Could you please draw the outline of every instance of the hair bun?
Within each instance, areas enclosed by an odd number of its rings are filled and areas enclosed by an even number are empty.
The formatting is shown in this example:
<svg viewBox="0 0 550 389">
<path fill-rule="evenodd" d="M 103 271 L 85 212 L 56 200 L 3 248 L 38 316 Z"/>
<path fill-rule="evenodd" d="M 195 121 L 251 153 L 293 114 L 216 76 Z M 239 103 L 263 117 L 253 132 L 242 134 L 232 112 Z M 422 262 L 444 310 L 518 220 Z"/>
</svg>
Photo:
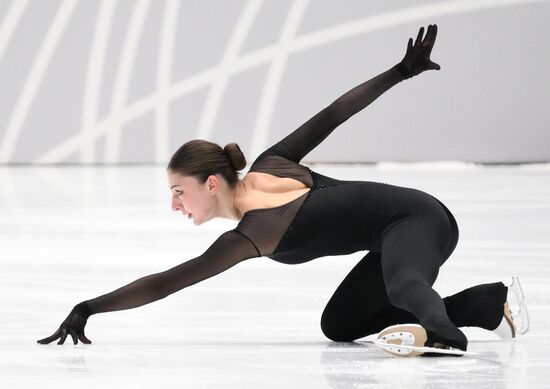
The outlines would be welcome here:
<svg viewBox="0 0 550 389">
<path fill-rule="evenodd" d="M 246 160 L 244 155 L 239 147 L 237 143 L 229 143 L 223 149 L 235 171 L 240 171 L 246 167 Z"/>
</svg>

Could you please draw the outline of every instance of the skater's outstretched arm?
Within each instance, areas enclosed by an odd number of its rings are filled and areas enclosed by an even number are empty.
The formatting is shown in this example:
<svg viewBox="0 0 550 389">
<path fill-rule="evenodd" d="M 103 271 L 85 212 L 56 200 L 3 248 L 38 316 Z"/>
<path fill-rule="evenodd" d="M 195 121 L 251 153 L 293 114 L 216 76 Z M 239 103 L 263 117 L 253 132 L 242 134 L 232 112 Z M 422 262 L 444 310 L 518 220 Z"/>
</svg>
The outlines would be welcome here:
<svg viewBox="0 0 550 389">
<path fill-rule="evenodd" d="M 424 27 L 420 28 L 416 41 L 413 46 L 413 41 L 410 37 L 405 56 L 401 62 L 388 70 L 346 92 L 327 107 L 318 113 L 293 132 L 267 150 L 266 153 L 275 153 L 298 163 L 306 155 L 324 140 L 336 127 L 367 106 L 390 88 L 403 80 L 419 74 L 424 71 L 432 69 L 439 70 L 440 66 L 429 59 L 436 38 L 437 32 L 437 25 L 429 25 L 425 37 L 423 38 Z"/>
<path fill-rule="evenodd" d="M 49 337 L 36 341 L 42 344 L 46 344 L 60 338 L 58 344 L 63 344 L 68 335 L 72 336 L 74 344 L 78 343 L 77 339 L 87 344 L 92 342 L 84 335 L 84 328 L 89 316 L 97 313 L 129 309 L 144 305 L 166 297 L 171 294 L 186 287 L 197 283 L 225 271 L 243 260 L 261 256 L 254 244 L 238 231 L 232 230 L 224 233 L 200 256 L 185 262 L 168 270 L 143 277 L 109 293 L 90 300 L 84 301 L 76 305 L 55 333 Z"/>
</svg>

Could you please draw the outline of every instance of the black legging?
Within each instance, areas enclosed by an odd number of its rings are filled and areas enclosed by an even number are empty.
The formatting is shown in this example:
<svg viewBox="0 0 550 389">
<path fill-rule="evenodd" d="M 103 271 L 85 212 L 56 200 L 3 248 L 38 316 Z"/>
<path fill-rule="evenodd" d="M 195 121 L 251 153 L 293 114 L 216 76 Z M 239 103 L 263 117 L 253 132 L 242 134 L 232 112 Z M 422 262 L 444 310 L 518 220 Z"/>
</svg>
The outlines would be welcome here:
<svg viewBox="0 0 550 389">
<path fill-rule="evenodd" d="M 440 267 L 450 255 L 456 246 L 458 238 L 458 230 L 454 218 L 450 217 L 451 223 L 440 223 L 434 218 L 410 218 L 385 235 L 382 253 L 370 251 L 350 272 L 335 291 L 324 310 L 321 320 L 322 331 L 330 339 L 336 341 L 350 341 L 382 331 L 387 326 L 404 323 L 420 323 L 428 331 L 428 343 L 438 342 L 466 350 L 467 340 L 464 334 L 456 327 L 471 326 L 492 330 L 498 326 L 503 316 L 503 305 L 506 300 L 507 288 L 500 282 L 475 286 L 443 299 L 432 288 Z"/>
</svg>

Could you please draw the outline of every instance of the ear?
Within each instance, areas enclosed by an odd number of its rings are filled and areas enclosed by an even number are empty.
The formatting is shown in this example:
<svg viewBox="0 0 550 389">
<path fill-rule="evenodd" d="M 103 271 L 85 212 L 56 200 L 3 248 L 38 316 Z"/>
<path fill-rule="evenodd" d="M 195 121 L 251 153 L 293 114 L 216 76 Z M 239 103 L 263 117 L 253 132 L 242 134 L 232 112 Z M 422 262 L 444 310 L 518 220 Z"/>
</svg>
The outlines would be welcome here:
<svg viewBox="0 0 550 389">
<path fill-rule="evenodd" d="M 207 178 L 206 185 L 207 183 L 207 188 L 210 192 L 212 194 L 216 192 L 220 185 L 220 183 L 219 178 L 215 175 L 211 175 Z"/>
</svg>

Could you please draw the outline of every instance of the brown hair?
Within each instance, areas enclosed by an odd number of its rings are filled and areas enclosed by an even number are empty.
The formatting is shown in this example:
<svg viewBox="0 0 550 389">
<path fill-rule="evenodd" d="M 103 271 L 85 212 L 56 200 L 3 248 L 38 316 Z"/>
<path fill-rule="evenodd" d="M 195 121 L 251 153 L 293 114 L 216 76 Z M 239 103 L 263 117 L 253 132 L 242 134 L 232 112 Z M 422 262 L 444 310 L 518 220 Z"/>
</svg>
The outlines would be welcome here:
<svg viewBox="0 0 550 389">
<path fill-rule="evenodd" d="M 237 143 L 229 143 L 223 149 L 218 144 L 208 141 L 200 139 L 196 139 L 187 142 L 180 147 L 172 156 L 168 165 L 167 169 L 185 176 L 194 176 L 200 183 L 204 183 L 209 176 L 219 174 L 226 180 L 230 187 L 234 188 L 239 180 L 238 172 L 246 167 L 246 160 Z"/>
</svg>

